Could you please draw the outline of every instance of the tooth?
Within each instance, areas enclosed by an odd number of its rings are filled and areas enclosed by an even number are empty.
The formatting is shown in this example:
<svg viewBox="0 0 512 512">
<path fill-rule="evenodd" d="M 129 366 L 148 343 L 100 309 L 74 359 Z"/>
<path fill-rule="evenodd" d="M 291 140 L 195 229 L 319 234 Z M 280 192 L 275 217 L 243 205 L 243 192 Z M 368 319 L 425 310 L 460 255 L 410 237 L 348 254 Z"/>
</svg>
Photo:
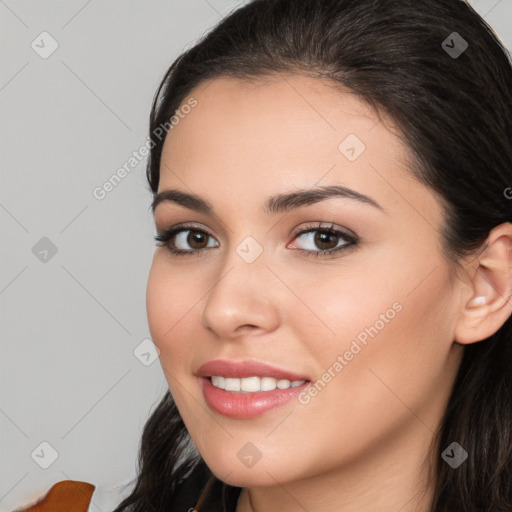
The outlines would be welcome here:
<svg viewBox="0 0 512 512">
<path fill-rule="evenodd" d="M 285 389 L 289 388 L 291 383 L 290 380 L 284 379 L 282 379 L 277 381 L 277 387 L 280 389 Z"/>
<path fill-rule="evenodd" d="M 276 387 L 276 383 L 277 383 L 276 379 L 269 377 L 262 377 L 261 380 L 260 387 L 261 391 L 267 391 L 274 390 Z"/>
<path fill-rule="evenodd" d="M 225 381 L 224 377 L 220 376 L 211 376 L 211 381 L 213 385 L 219 388 L 224 389 L 225 389 Z"/>
<path fill-rule="evenodd" d="M 240 387 L 241 391 L 250 392 L 260 391 L 260 378 L 258 377 L 250 377 L 246 378 L 242 378 Z"/>
<path fill-rule="evenodd" d="M 239 378 L 225 378 L 224 382 L 225 384 L 225 390 L 230 391 L 240 391 L 240 387 L 241 383 Z"/>
<path fill-rule="evenodd" d="M 278 380 L 271 377 L 262 377 L 254 376 L 242 378 L 231 378 L 211 375 L 211 382 L 215 387 L 229 391 L 247 392 L 270 391 L 276 389 L 286 389 L 299 386 L 305 383 L 305 380 L 301 380 L 291 381 L 287 379 L 282 379 Z"/>
</svg>

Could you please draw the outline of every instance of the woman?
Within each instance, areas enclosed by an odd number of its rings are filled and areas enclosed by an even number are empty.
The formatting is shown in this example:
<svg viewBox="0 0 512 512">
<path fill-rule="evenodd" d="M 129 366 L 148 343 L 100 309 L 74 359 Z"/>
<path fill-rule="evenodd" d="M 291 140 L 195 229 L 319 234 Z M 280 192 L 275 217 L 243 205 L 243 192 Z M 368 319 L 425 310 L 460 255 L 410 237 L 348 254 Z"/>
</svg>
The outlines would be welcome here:
<svg viewBox="0 0 512 512">
<path fill-rule="evenodd" d="M 155 97 L 150 123 L 153 143 L 147 168 L 158 240 L 147 288 L 148 321 L 170 389 L 145 425 L 140 451 L 140 468 L 135 487 L 116 511 L 351 511 L 512 511 L 512 70 L 503 45 L 470 6 L 458 0 L 256 0 L 232 13 L 171 65 Z"/>
</svg>

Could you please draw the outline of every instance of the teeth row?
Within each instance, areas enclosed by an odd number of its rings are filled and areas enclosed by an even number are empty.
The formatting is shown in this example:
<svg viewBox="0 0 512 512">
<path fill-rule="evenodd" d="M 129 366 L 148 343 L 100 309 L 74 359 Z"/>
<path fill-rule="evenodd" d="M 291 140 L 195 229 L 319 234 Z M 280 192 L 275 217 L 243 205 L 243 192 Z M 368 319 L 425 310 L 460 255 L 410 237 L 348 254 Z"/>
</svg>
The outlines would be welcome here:
<svg viewBox="0 0 512 512">
<path fill-rule="evenodd" d="M 214 386 L 229 391 L 255 392 L 262 391 L 270 391 L 276 389 L 285 389 L 302 385 L 305 381 L 304 380 L 292 381 L 285 379 L 277 379 L 269 377 L 256 377 L 258 376 L 243 378 L 230 378 L 219 376 L 211 376 L 211 381 Z"/>
</svg>

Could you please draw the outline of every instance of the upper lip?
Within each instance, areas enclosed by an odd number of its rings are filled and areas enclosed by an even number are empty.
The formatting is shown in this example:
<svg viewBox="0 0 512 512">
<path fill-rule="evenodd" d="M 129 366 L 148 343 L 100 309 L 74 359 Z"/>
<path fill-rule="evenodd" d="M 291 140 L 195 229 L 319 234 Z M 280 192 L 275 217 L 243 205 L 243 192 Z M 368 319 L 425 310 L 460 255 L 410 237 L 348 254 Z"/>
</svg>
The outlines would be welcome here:
<svg viewBox="0 0 512 512">
<path fill-rule="evenodd" d="M 249 360 L 241 361 L 217 360 L 212 360 L 202 365 L 197 371 L 197 375 L 201 377 L 210 377 L 213 375 L 234 378 L 241 378 L 254 376 L 265 377 L 272 377 L 278 380 L 285 379 L 292 381 L 309 380 L 308 377 L 283 369 L 263 363 Z"/>
</svg>

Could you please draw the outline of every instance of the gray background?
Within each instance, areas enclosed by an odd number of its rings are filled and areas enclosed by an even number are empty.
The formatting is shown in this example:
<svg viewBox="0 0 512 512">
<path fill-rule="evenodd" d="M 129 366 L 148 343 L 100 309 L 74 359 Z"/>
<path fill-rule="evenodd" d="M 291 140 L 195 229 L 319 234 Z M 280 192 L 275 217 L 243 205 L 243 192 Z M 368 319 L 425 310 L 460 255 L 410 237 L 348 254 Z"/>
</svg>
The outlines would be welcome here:
<svg viewBox="0 0 512 512">
<path fill-rule="evenodd" d="M 1 248 L 0 299 L 2 330 L 0 368 L 0 511 L 4 512 L 31 503 L 58 481 L 67 479 L 87 481 L 96 485 L 90 512 L 109 512 L 130 490 L 121 488 L 135 476 L 137 454 L 143 423 L 168 387 L 149 339 L 145 307 L 145 288 L 154 245 L 154 230 L 149 208 L 151 198 L 145 182 L 145 158 L 102 200 L 95 199 L 92 190 L 103 185 L 146 142 L 149 110 L 156 87 L 173 59 L 233 8 L 246 2 L 231 0 L 141 1 L 101 0 L 0 0 L 0 32 L 1 44 L 0 99 L 1 180 L 0 197 Z M 475 0 L 470 2 L 494 29 L 506 46 L 512 48 L 512 0 Z M 57 50 L 47 58 L 40 57 L 55 43 L 41 33 L 47 31 L 58 44 Z"/>
</svg>

